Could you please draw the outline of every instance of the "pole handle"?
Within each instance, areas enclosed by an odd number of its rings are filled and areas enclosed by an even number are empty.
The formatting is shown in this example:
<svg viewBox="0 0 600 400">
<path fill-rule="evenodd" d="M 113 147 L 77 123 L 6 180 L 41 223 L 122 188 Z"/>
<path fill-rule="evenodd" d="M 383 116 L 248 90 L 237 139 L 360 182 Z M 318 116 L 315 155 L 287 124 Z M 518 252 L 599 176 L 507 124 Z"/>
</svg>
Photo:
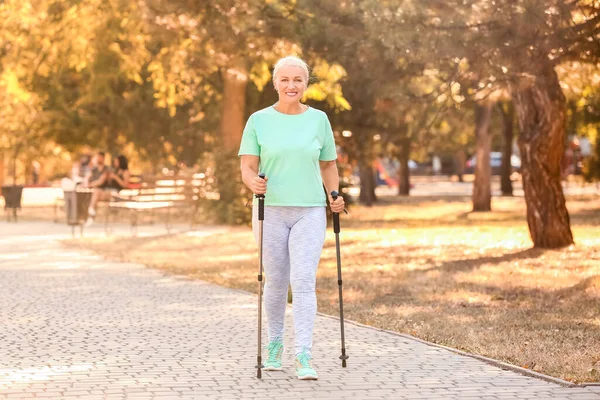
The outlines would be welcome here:
<svg viewBox="0 0 600 400">
<path fill-rule="evenodd" d="M 339 213 L 333 212 L 334 234 L 335 233 L 337 234 L 340 233 L 340 220 Z M 331 192 L 332 199 L 335 201 L 339 196 L 339 193 L 335 190 Z"/>
<path fill-rule="evenodd" d="M 263 194 L 256 194 L 255 196 L 258 200 L 258 220 L 260 221 L 264 221 L 264 207 L 265 195 Z M 264 172 L 262 172 L 257 175 L 264 180 L 266 176 Z"/>
</svg>

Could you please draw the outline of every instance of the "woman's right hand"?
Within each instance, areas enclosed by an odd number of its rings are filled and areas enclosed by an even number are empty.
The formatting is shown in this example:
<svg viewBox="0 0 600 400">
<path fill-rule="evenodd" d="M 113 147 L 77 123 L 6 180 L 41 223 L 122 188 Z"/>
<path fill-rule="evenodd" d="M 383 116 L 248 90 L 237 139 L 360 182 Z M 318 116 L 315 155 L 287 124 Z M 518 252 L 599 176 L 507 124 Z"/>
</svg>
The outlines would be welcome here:
<svg viewBox="0 0 600 400">
<path fill-rule="evenodd" d="M 255 176 L 250 183 L 251 183 L 251 187 L 250 188 L 253 193 L 257 195 L 263 195 L 266 193 L 267 189 L 267 185 L 268 177 L 263 178 L 265 179 L 258 177 L 260 176 Z"/>
</svg>

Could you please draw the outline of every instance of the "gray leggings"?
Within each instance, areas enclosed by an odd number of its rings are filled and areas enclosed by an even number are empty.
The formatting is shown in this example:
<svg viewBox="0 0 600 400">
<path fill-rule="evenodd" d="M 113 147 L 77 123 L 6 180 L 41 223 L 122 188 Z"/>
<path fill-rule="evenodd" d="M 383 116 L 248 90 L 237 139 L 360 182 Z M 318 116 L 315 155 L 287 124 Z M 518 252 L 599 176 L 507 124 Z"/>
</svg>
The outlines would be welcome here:
<svg viewBox="0 0 600 400">
<path fill-rule="evenodd" d="M 265 206 L 265 215 L 263 225 L 263 263 L 266 277 L 264 301 L 267 318 L 269 340 L 282 340 L 284 331 L 284 321 L 289 285 L 291 283 L 293 298 L 293 315 L 295 327 L 295 354 L 297 355 L 304 350 L 311 351 L 313 330 L 317 307 L 315 288 L 316 288 L 316 274 L 324 242 L 326 229 L 326 216 L 325 207 Z M 253 207 L 253 229 L 256 240 L 258 241 L 258 224 L 257 207 Z"/>
</svg>

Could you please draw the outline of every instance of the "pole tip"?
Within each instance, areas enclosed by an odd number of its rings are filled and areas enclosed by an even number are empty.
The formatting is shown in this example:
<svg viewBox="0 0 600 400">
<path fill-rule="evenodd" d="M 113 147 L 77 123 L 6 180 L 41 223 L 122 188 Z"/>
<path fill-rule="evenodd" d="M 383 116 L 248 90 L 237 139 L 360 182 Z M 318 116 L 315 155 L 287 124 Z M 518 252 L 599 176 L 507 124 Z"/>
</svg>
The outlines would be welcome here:
<svg viewBox="0 0 600 400">
<path fill-rule="evenodd" d="M 345 368 L 347 367 L 347 364 L 345 359 L 343 360 L 342 361 L 342 367 Z"/>
</svg>

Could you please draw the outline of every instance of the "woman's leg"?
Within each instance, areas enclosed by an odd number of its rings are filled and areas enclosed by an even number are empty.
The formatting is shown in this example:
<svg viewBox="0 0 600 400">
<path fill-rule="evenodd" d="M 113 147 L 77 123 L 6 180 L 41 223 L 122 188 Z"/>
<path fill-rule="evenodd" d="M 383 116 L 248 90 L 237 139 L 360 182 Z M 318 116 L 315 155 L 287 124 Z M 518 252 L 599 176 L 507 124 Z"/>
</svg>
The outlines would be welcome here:
<svg viewBox="0 0 600 400">
<path fill-rule="evenodd" d="M 263 222 L 263 262 L 266 278 L 264 294 L 264 304 L 267 317 L 269 341 L 282 340 L 284 331 L 284 320 L 287 301 L 290 276 L 290 270 L 288 246 L 289 230 L 284 219 L 285 215 L 284 207 L 267 207 L 265 209 L 265 218 Z M 258 243 L 258 224 L 257 207 L 253 207 L 253 231 Z"/>
<path fill-rule="evenodd" d="M 291 280 L 293 299 L 293 312 L 296 336 L 295 341 L 295 355 L 299 354 L 304 350 L 311 351 L 313 331 L 317 308 L 316 295 L 316 274 L 325 238 L 326 224 L 326 215 L 324 207 L 311 207 L 303 210 L 304 214 L 293 226 L 290 233 L 289 246 L 291 273 Z"/>
</svg>

